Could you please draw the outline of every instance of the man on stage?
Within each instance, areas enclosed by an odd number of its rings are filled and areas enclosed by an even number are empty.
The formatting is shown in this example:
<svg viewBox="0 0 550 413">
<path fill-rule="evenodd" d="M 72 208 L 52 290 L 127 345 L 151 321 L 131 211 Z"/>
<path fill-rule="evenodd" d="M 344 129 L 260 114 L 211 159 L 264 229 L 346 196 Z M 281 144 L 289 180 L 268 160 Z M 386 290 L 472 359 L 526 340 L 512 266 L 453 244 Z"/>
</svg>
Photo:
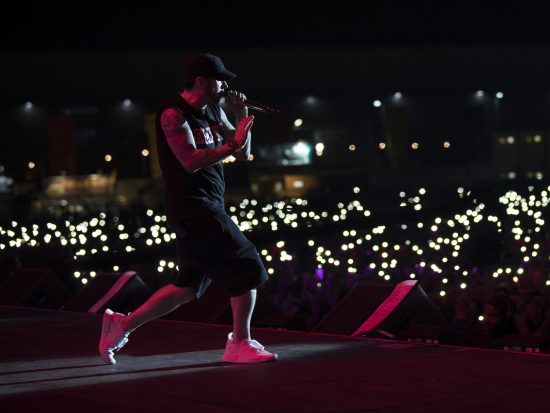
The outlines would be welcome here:
<svg viewBox="0 0 550 413">
<path fill-rule="evenodd" d="M 248 115 L 244 94 L 228 89 L 227 81 L 235 77 L 234 73 L 226 69 L 220 58 L 211 54 L 201 53 L 193 55 L 186 60 L 184 85 L 181 93 L 161 107 L 157 115 L 157 141 L 160 164 L 165 185 L 165 208 L 168 221 L 176 234 L 179 274 L 174 282 L 158 290 L 143 305 L 127 316 L 107 310 L 104 315 L 99 350 L 101 356 L 106 363 L 115 364 L 114 354 L 127 343 L 129 334 L 143 324 L 171 312 L 180 305 L 200 297 L 212 281 L 219 283 L 229 293 L 233 317 L 233 331 L 228 335 L 223 361 L 238 363 L 255 363 L 276 360 L 278 355 L 266 351 L 260 343 L 250 337 L 250 324 L 256 298 L 256 288 L 269 277 L 254 245 L 247 239 L 225 211 L 224 202 L 225 181 L 222 160 L 231 155 L 242 160 L 248 159 L 251 146 L 251 129 L 254 119 Z M 235 113 L 237 129 L 230 123 L 219 103 L 224 93 L 226 107 Z"/>
</svg>

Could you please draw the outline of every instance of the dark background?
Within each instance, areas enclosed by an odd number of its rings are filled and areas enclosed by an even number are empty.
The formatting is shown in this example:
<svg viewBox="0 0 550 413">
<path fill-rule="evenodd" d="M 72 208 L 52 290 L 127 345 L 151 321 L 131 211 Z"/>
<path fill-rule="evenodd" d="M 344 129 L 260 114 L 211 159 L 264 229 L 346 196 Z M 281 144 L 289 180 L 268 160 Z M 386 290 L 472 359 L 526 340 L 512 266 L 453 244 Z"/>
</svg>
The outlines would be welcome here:
<svg viewBox="0 0 550 413">
<path fill-rule="evenodd" d="M 281 115 L 275 118 L 262 115 L 255 124 L 255 142 L 267 144 L 302 138 L 311 139 L 314 130 L 343 132 L 350 143 L 358 143 L 369 132 L 377 139 L 384 138 L 379 114 L 372 106 L 373 99 L 388 101 L 397 90 L 403 93 L 407 107 L 407 133 L 410 139 L 421 139 L 423 150 L 418 161 L 428 163 L 469 163 L 487 159 L 492 133 L 550 131 L 550 33 L 547 8 L 537 2 L 437 2 L 433 1 L 325 2 L 213 2 L 137 3 L 123 1 L 106 4 L 100 2 L 59 5 L 45 2 L 15 3 L 1 13 L 0 24 L 2 63 L 0 67 L 0 162 L 11 176 L 18 177 L 30 158 L 44 164 L 48 148 L 47 123 L 49 118 L 69 112 L 77 119 L 78 162 L 84 174 L 99 168 L 105 151 L 138 154 L 146 144 L 142 121 L 144 114 L 154 112 L 164 100 L 176 94 L 181 85 L 183 58 L 192 51 L 209 51 L 222 57 L 227 67 L 238 74 L 231 87 L 245 92 L 249 98 L 281 108 Z M 453 153 L 448 159 L 438 155 L 442 138 L 453 140 Z M 295 117 L 303 118 L 306 126 L 298 136 L 289 129 Z M 486 91 L 486 102 L 474 102 L 472 97 L 478 89 Z M 494 98 L 498 90 L 506 94 L 496 113 Z M 31 118 L 22 108 L 27 100 L 35 105 Z M 123 99 L 132 99 L 132 111 L 120 109 Z M 373 152 L 362 145 L 357 158 Z M 141 173 L 141 166 L 134 158 L 126 157 L 139 166 L 132 174 Z M 316 104 L 307 103 L 313 95 Z"/>
<path fill-rule="evenodd" d="M 12 51 L 39 50 L 58 50 L 173 49 L 223 47 L 239 48 L 254 47 L 364 46 L 379 44 L 392 45 L 445 44 L 502 44 L 545 43 L 550 39 L 547 8 L 542 2 L 446 1 L 378 1 L 298 2 L 294 1 L 250 2 L 173 2 L 167 3 L 118 1 L 107 4 L 100 2 L 68 3 L 61 6 L 50 2 L 23 2 L 12 4 L 2 12 L 2 49 Z"/>
</svg>

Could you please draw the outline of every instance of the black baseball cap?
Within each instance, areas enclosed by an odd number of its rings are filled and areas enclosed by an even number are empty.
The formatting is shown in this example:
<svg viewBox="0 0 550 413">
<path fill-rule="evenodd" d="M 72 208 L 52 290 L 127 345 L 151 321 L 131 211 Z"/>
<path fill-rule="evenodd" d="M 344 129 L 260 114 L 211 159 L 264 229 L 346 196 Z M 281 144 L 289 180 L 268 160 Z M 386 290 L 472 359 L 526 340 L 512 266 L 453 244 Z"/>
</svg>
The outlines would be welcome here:
<svg viewBox="0 0 550 413">
<path fill-rule="evenodd" d="M 184 79 L 186 84 L 192 82 L 198 76 L 203 76 L 223 81 L 227 81 L 234 78 L 236 74 L 226 69 L 221 59 L 217 56 L 207 53 L 195 53 L 187 58 L 184 65 Z"/>
</svg>

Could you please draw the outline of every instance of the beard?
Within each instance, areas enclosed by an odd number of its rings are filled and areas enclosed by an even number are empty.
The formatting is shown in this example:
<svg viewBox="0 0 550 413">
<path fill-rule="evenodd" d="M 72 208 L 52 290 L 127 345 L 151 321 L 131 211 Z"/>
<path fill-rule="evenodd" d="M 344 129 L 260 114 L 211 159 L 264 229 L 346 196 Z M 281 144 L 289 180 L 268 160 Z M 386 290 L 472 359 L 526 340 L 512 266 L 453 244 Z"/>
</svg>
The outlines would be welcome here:
<svg viewBox="0 0 550 413">
<path fill-rule="evenodd" d="M 208 104 L 213 105 L 218 105 L 223 97 L 219 93 L 223 90 L 221 88 L 219 89 L 217 84 L 213 84 L 209 81 L 204 90 L 204 95 L 206 98 Z"/>
</svg>

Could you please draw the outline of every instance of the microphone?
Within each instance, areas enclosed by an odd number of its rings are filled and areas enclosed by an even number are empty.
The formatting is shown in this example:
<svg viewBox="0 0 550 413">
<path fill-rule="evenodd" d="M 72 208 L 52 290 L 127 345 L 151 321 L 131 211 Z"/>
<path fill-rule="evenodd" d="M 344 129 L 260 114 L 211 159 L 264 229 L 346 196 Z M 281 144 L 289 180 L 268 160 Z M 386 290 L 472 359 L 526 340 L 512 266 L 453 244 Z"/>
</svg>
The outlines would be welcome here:
<svg viewBox="0 0 550 413">
<path fill-rule="evenodd" d="M 279 109 L 268 106 L 267 105 L 256 102 L 246 99 L 245 98 L 244 105 L 247 107 L 252 110 L 254 110 L 265 113 L 273 114 L 277 114 L 279 113 Z M 229 90 L 223 90 L 218 93 L 218 97 L 226 97 L 228 94 Z"/>
</svg>

